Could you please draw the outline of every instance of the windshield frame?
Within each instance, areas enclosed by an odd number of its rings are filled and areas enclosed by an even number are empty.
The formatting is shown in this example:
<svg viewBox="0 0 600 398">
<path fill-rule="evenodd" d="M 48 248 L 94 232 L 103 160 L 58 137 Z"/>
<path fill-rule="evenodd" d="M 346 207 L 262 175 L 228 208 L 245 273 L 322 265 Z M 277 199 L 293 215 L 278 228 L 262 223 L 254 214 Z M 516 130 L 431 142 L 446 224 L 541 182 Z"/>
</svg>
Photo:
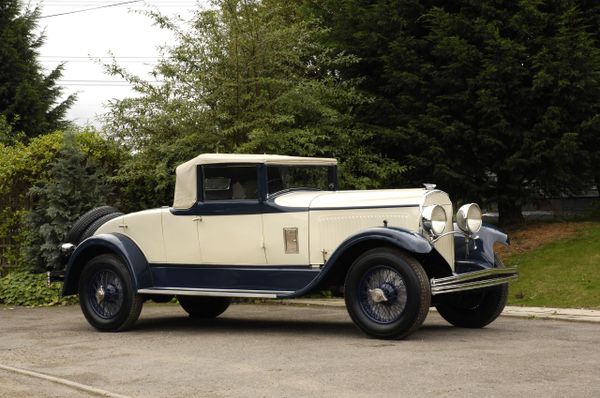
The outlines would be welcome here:
<svg viewBox="0 0 600 398">
<path fill-rule="evenodd" d="M 263 189 L 264 197 L 266 200 L 274 198 L 283 194 L 295 191 L 336 191 L 338 188 L 337 165 L 304 165 L 300 164 L 296 165 L 280 164 L 265 164 L 263 167 Z M 313 168 L 325 168 L 327 171 L 327 189 L 323 189 L 315 187 L 305 186 L 291 187 L 287 187 L 272 193 L 269 193 L 269 168 L 283 168 L 281 167 L 288 168 L 308 169 Z"/>
</svg>

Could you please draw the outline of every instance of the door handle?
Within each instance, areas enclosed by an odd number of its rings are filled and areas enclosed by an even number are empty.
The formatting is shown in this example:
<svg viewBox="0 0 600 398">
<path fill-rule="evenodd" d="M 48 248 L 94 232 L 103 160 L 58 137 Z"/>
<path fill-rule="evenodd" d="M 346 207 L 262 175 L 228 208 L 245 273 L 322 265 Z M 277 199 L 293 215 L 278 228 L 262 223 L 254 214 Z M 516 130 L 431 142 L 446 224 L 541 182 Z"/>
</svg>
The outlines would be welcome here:
<svg viewBox="0 0 600 398">
<path fill-rule="evenodd" d="M 196 222 L 200 222 L 202 221 L 202 217 L 198 216 L 195 217 L 194 218 L 193 216 L 192 221 Z"/>
</svg>

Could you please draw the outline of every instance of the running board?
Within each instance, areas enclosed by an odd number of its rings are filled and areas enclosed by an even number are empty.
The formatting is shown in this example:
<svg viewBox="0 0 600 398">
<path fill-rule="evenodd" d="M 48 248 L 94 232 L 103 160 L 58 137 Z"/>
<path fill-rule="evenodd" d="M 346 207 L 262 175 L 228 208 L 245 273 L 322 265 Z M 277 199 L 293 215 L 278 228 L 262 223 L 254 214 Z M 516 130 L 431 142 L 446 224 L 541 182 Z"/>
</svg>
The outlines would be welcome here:
<svg viewBox="0 0 600 398">
<path fill-rule="evenodd" d="M 196 288 L 192 289 L 178 288 L 148 288 L 146 289 L 139 289 L 137 293 L 139 294 L 158 295 L 170 295 L 201 296 L 224 297 L 262 298 L 277 298 L 282 295 L 288 295 L 294 292 L 292 291 L 280 291 L 258 290 L 223 289 L 210 289 Z"/>
</svg>

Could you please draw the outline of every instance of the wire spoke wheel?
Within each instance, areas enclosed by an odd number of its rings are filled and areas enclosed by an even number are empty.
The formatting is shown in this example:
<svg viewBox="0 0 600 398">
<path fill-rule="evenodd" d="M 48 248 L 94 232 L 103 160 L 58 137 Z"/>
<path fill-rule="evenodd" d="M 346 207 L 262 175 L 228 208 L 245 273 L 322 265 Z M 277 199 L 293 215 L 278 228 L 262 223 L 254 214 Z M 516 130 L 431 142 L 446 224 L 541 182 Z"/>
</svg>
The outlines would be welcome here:
<svg viewBox="0 0 600 398">
<path fill-rule="evenodd" d="M 77 287 L 80 295 L 80 304 L 83 314 L 91 325 L 100 331 L 113 332 L 126 330 L 132 326 L 139 317 L 144 301 L 144 297 L 136 293 L 136 286 L 127 266 L 119 257 L 111 254 L 103 254 L 95 257 L 85 264 Z"/>
<path fill-rule="evenodd" d="M 425 271 L 418 261 L 399 250 L 393 248 L 384 247 L 370 249 L 362 254 L 354 261 L 347 274 L 345 282 L 345 302 L 350 316 L 355 324 L 364 332 L 373 337 L 385 339 L 398 339 L 408 336 L 420 327 L 427 315 L 431 300 L 431 295 L 429 281 Z"/>
<path fill-rule="evenodd" d="M 91 307 L 98 316 L 104 319 L 112 319 L 118 314 L 122 307 L 124 302 L 123 291 L 123 283 L 116 273 L 108 269 L 104 269 L 94 274 L 91 279 L 88 297 Z"/>
<path fill-rule="evenodd" d="M 362 309 L 369 318 L 375 322 L 382 324 L 388 324 L 397 320 L 402 314 L 406 306 L 407 300 L 407 293 L 406 284 L 402 276 L 395 269 L 382 265 L 371 268 L 363 277 L 358 288 L 359 301 Z"/>
</svg>

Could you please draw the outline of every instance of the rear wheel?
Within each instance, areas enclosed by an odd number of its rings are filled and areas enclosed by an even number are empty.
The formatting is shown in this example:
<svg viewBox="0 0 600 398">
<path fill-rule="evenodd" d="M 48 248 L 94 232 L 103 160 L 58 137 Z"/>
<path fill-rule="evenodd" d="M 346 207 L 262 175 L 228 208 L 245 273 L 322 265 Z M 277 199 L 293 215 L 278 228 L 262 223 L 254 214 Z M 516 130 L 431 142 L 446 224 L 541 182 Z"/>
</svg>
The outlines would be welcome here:
<svg viewBox="0 0 600 398">
<path fill-rule="evenodd" d="M 384 339 L 399 339 L 407 336 L 419 328 L 427 316 L 431 300 L 430 285 L 427 275 L 421 265 L 413 258 L 397 250 L 388 248 L 380 248 L 367 251 L 356 260 L 351 267 L 346 278 L 345 287 L 345 300 L 347 309 L 353 321 L 362 331 L 371 336 Z"/>
<path fill-rule="evenodd" d="M 436 308 L 441 316 L 452 325 L 465 328 L 482 328 L 495 320 L 502 312 L 506 304 L 508 296 L 508 284 L 481 289 L 444 295 L 436 306 Z M 496 267 L 505 267 L 500 259 L 496 257 Z"/>
<path fill-rule="evenodd" d="M 85 317 L 92 326 L 101 331 L 121 331 L 130 328 L 137 320 L 141 311 L 143 303 L 143 297 L 137 294 L 129 271 L 120 258 L 111 254 L 105 254 L 96 257 L 89 261 L 83 269 L 79 283 L 80 306 Z"/>
<path fill-rule="evenodd" d="M 227 297 L 211 297 L 189 296 L 176 296 L 182 308 L 188 313 L 190 317 L 208 319 L 217 317 L 227 310 L 231 302 L 231 299 Z"/>
</svg>

